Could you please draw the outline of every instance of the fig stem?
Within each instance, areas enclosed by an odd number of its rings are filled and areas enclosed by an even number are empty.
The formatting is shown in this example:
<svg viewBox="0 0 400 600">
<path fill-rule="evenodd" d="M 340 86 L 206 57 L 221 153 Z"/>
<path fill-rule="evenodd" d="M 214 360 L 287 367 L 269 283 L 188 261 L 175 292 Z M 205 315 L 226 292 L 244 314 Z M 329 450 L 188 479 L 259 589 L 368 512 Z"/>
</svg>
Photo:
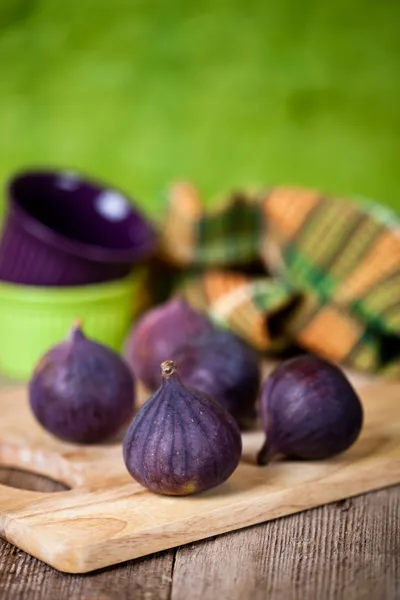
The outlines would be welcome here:
<svg viewBox="0 0 400 600">
<path fill-rule="evenodd" d="M 164 361 L 161 365 L 161 374 L 167 379 L 168 379 L 174 374 L 177 372 L 177 366 L 175 362 L 171 360 L 166 360 L 168 361 Z"/>
<path fill-rule="evenodd" d="M 267 440 L 266 440 L 257 455 L 257 463 L 259 466 L 263 466 L 267 465 L 270 461 L 272 454 L 270 447 L 268 445 Z"/>
<path fill-rule="evenodd" d="M 84 336 L 82 329 L 83 322 L 82 319 L 75 319 L 72 327 L 70 330 L 68 338 L 72 341 L 75 341 L 79 339 L 82 339 Z"/>
</svg>

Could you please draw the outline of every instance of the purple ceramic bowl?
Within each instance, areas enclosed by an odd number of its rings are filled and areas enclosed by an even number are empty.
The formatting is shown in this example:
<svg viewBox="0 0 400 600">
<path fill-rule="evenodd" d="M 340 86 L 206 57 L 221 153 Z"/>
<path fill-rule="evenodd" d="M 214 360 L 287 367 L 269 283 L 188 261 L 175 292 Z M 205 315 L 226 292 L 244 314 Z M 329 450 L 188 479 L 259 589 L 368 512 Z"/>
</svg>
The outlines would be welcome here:
<svg viewBox="0 0 400 600">
<path fill-rule="evenodd" d="M 124 277 L 132 270 L 133 266 L 146 260 L 154 251 L 156 238 L 154 229 L 129 200 L 116 190 L 83 178 L 73 173 L 50 171 L 33 171 L 19 174 L 11 180 L 8 186 L 8 209 L 0 243 L 0 279 L 4 281 L 40 286 L 70 286 L 103 282 Z"/>
</svg>

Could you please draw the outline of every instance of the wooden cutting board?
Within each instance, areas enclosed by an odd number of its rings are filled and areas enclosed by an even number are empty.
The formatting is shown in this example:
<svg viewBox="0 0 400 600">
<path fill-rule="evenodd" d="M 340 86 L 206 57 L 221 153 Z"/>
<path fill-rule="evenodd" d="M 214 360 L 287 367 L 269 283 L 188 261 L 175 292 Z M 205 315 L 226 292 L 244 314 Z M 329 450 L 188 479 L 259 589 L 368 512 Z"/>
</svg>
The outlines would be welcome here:
<svg viewBox="0 0 400 600">
<path fill-rule="evenodd" d="M 55 493 L 40 493 L 0 486 L 0 535 L 25 551 L 62 571 L 73 573 L 82 573 L 282 516 L 400 482 L 400 384 L 375 384 L 360 390 L 365 412 L 365 426 L 357 443 L 347 452 L 331 460 L 318 462 L 278 462 L 263 468 L 255 466 L 254 457 L 263 440 L 262 432 L 244 434 L 244 458 L 230 480 L 218 488 L 196 496 L 178 498 L 155 495 L 147 491 L 129 477 L 123 465 L 120 445 L 114 444 L 92 447 L 82 447 L 60 442 L 42 430 L 30 414 L 24 389 L 3 390 L 0 395 L 0 465 L 25 469 L 45 475 L 69 485 L 71 490 Z"/>
</svg>

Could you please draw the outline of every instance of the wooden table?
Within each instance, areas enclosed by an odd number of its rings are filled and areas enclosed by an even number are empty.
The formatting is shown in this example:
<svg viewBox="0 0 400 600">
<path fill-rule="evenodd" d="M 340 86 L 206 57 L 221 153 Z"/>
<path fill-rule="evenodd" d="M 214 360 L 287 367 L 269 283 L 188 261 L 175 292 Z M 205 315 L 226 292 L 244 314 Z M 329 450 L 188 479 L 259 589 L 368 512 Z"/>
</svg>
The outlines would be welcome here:
<svg viewBox="0 0 400 600">
<path fill-rule="evenodd" d="M 388 489 L 333 504 L 172 550 L 83 576 L 61 574 L 0 539 L 0 599 L 5 600 L 191 600 L 220 600 L 297 599 L 302 600 L 351 599 L 392 600 L 400 598 L 400 485 Z M 64 489 L 61 485 L 37 476 L 0 468 L 0 482 L 8 485 L 43 491 L 54 491 Z"/>
<path fill-rule="evenodd" d="M 67 575 L 56 571 L 0 539 L 0 600 L 215 600 L 293 600 L 366 600 L 400 600 L 400 485 L 315 509 L 143 558 L 87 575 Z M 36 475 L 0 468 L 0 482 L 11 486 L 40 491 L 59 491 L 65 489 L 62 485 Z"/>
</svg>

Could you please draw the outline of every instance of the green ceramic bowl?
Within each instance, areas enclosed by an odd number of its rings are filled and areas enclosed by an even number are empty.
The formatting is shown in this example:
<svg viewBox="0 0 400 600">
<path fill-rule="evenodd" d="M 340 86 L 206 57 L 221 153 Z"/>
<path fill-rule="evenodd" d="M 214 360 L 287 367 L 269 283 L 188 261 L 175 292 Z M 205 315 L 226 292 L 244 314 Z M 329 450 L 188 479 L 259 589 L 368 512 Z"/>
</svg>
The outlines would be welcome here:
<svg viewBox="0 0 400 600">
<path fill-rule="evenodd" d="M 65 288 L 52 288 L 18 285 L 0 282 L 0 371 L 10 377 L 25 380 L 29 379 L 36 362 L 49 347 L 63 340 L 75 319 L 83 319 L 85 334 L 120 352 L 128 329 L 141 303 L 144 272 L 139 269 L 127 278 L 107 283 Z"/>
</svg>

